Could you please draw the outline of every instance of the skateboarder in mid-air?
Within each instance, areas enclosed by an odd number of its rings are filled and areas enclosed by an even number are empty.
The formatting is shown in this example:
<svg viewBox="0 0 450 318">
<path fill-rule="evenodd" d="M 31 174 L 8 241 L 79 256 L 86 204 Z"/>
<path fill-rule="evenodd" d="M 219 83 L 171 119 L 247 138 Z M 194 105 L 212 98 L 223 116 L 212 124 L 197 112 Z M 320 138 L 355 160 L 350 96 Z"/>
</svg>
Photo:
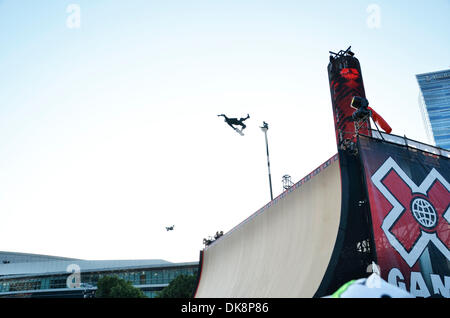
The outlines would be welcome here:
<svg viewBox="0 0 450 318">
<path fill-rule="evenodd" d="M 228 118 L 226 115 L 222 114 L 221 114 L 217 116 L 222 116 L 224 117 L 224 121 L 231 127 L 240 134 L 243 135 L 242 132 L 246 127 L 246 126 L 243 122 L 251 117 L 247 113 L 247 117 L 238 119 L 236 118 Z M 237 125 L 242 127 L 240 130 L 232 125 Z"/>
</svg>

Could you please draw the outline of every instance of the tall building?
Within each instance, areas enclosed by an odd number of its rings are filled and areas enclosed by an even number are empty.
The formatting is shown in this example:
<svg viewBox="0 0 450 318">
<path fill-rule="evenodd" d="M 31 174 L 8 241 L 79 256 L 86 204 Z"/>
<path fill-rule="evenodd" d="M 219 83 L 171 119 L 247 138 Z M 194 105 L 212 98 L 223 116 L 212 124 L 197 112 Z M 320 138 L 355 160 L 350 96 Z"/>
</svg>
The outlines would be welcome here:
<svg viewBox="0 0 450 318">
<path fill-rule="evenodd" d="M 450 69 L 440 71 L 421 74 L 417 74 L 416 76 L 420 89 L 419 103 L 421 110 L 429 141 L 439 147 L 446 149 L 450 149 Z"/>
</svg>

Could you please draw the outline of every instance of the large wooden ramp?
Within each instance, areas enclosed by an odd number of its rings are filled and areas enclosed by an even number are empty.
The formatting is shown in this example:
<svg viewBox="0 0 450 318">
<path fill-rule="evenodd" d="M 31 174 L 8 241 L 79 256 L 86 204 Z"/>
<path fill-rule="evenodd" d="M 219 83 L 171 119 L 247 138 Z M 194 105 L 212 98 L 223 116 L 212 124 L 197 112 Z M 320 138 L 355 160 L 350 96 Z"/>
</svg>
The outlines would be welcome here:
<svg viewBox="0 0 450 318">
<path fill-rule="evenodd" d="M 313 297 L 324 280 L 331 261 L 338 253 L 334 253 L 341 217 L 341 180 L 338 156 L 336 155 L 316 170 L 230 231 L 221 237 L 202 251 L 200 276 L 195 297 L 241 298 L 254 297 L 262 298 L 281 297 Z"/>
</svg>

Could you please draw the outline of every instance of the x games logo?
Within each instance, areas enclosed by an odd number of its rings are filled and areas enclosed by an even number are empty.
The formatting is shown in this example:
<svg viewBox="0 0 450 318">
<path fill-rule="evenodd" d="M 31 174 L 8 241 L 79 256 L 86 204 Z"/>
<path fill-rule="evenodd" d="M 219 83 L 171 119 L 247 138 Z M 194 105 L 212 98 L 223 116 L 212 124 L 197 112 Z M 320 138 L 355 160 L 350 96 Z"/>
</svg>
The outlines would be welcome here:
<svg viewBox="0 0 450 318">
<path fill-rule="evenodd" d="M 418 187 L 390 156 L 385 162 L 375 173 L 371 179 L 376 188 L 381 192 L 393 208 L 388 212 L 382 223 L 381 227 L 392 247 L 397 251 L 410 267 L 415 264 L 429 243 L 432 242 L 445 257 L 450 261 L 450 184 L 434 167 Z"/>
</svg>

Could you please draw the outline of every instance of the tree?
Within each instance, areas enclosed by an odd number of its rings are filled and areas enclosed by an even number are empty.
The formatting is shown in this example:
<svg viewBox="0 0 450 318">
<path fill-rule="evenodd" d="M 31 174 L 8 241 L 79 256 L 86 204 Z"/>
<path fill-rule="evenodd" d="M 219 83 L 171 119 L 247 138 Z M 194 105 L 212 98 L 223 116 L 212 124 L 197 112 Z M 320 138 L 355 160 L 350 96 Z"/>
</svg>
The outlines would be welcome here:
<svg viewBox="0 0 450 318">
<path fill-rule="evenodd" d="M 195 290 L 197 281 L 195 276 L 191 275 L 179 275 L 169 283 L 169 285 L 159 292 L 156 297 L 159 298 L 191 298 Z"/>
<path fill-rule="evenodd" d="M 145 294 L 139 289 L 134 287 L 131 282 L 127 281 L 116 276 L 105 276 L 98 280 L 97 287 L 96 298 L 146 298 Z"/>
</svg>

